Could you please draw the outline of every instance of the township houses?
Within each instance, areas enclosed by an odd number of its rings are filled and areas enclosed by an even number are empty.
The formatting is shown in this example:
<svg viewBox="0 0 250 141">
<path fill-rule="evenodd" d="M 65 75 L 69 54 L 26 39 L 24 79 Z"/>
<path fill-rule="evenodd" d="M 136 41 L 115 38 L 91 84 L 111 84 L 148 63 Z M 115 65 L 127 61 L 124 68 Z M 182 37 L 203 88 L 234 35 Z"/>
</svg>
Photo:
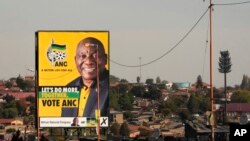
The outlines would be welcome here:
<svg viewBox="0 0 250 141">
<path fill-rule="evenodd" d="M 22 92 L 18 91 L 20 92 L 15 92 L 3 90 L 1 90 L 0 93 L 0 103 L 4 103 L 6 101 L 2 98 L 4 98 L 4 96 L 9 95 L 9 96 L 13 96 L 15 99 L 16 100 L 27 99 L 25 98 L 32 96 L 30 97 L 35 97 L 35 92 Z"/>
<path fill-rule="evenodd" d="M 250 114 L 250 104 L 248 103 L 230 103 L 228 104 L 227 105 L 227 116 L 230 117 L 239 117 L 243 114 Z"/>
<path fill-rule="evenodd" d="M 23 125 L 23 120 L 19 119 L 6 119 L 0 118 L 0 124 L 7 126 L 12 125 Z"/>
<path fill-rule="evenodd" d="M 143 126 L 132 125 L 128 125 L 128 127 L 130 131 L 129 137 L 132 138 L 138 137 L 141 133 L 142 130 L 147 132 L 148 133 L 152 133 L 153 131 L 153 129 Z"/>
</svg>

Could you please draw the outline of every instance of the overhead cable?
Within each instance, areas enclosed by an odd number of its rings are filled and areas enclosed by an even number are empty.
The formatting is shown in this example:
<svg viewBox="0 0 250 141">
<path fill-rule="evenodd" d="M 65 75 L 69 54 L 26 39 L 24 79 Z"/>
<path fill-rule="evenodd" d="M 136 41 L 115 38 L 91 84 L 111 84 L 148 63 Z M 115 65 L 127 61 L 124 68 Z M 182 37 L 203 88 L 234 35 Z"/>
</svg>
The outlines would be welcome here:
<svg viewBox="0 0 250 141">
<path fill-rule="evenodd" d="M 153 63 L 159 60 L 164 57 L 170 53 L 176 48 L 177 48 L 180 43 L 182 43 L 182 42 L 193 30 L 198 24 L 208 11 L 209 9 L 208 7 L 206 10 L 198 20 L 185 35 L 181 38 L 179 42 L 178 42 L 169 50 L 162 55 L 155 59 L 146 63 L 139 65 L 127 65 L 119 63 L 111 59 L 109 60 L 113 63 L 120 66 L 127 67 L 139 67 L 148 65 Z"/>
<path fill-rule="evenodd" d="M 226 3 L 216 4 L 212 4 L 215 5 L 221 6 L 234 5 L 245 4 L 249 3 L 250 5 L 250 1 L 244 1 L 244 2 L 230 3 Z"/>
</svg>

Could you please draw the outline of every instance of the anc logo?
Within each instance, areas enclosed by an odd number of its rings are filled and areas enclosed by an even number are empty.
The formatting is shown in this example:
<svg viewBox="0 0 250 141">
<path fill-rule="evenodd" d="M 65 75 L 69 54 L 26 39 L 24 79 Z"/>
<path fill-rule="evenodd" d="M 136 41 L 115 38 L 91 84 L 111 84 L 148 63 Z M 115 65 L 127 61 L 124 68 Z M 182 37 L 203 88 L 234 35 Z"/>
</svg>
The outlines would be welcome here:
<svg viewBox="0 0 250 141">
<path fill-rule="evenodd" d="M 67 66 L 67 62 L 65 61 L 66 57 L 66 45 L 64 45 L 54 44 L 53 39 L 52 42 L 47 51 L 47 57 L 49 61 L 50 61 L 52 66 Z"/>
</svg>

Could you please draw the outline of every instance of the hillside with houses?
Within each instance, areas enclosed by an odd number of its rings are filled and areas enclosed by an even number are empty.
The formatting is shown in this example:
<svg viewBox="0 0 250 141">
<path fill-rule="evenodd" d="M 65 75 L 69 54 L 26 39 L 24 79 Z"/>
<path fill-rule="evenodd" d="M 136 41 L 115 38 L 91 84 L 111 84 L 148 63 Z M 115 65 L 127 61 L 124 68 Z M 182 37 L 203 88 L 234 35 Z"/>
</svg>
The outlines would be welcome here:
<svg viewBox="0 0 250 141">
<path fill-rule="evenodd" d="M 35 87 L 35 77 L 33 76 L 24 76 L 24 77 L 19 75 L 18 77 L 14 77 L 9 79 L 5 81 L 1 80 L 0 83 L 0 140 L 3 139 L 10 140 L 15 132 L 18 130 L 20 131 L 25 140 L 34 140 L 37 133 L 36 132 L 35 124 L 36 114 L 36 110 Z"/>
<path fill-rule="evenodd" d="M 250 114 L 250 82 L 248 77 L 246 83 L 243 77 L 243 83 L 234 87 L 227 87 L 226 101 L 225 99 L 224 88 L 213 88 L 215 102 L 214 100 L 215 117 L 211 118 L 210 91 L 211 89 L 209 83 L 202 82 L 198 75 L 196 82 L 192 83 L 188 82 L 177 82 L 159 81 L 158 77 L 154 83 L 154 79 L 147 79 L 145 83 L 141 82 L 133 83 L 128 82 L 126 79 L 121 79 L 115 76 L 110 76 L 110 138 L 129 138 L 135 140 L 168 140 L 166 139 L 178 140 L 193 139 L 208 140 L 211 132 L 211 124 L 215 124 L 215 139 L 218 140 L 228 139 L 229 135 L 229 128 L 230 124 L 238 124 L 242 116 Z M 227 108 L 225 113 L 225 104 Z"/>
</svg>

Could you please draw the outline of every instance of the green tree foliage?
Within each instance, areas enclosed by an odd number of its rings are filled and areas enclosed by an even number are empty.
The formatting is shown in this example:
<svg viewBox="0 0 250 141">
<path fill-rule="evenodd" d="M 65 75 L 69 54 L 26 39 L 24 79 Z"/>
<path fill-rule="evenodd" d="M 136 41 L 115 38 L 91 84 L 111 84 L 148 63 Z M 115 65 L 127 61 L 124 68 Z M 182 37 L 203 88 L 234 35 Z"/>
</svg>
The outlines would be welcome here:
<svg viewBox="0 0 250 141">
<path fill-rule="evenodd" d="M 6 108 L 8 109 L 4 109 L 3 113 L 3 117 L 6 118 L 14 118 L 18 116 L 18 112 L 17 108 Z"/>
<path fill-rule="evenodd" d="M 36 114 L 36 108 L 35 104 L 31 104 L 30 108 L 30 112 L 32 112 L 29 114 L 34 115 Z"/>
<path fill-rule="evenodd" d="M 150 78 L 145 80 L 147 81 L 145 82 L 147 85 L 151 85 L 154 84 L 154 79 Z"/>
<path fill-rule="evenodd" d="M 143 98 L 145 94 L 145 88 L 142 86 L 133 86 L 135 87 L 131 88 L 130 93 L 132 93 L 134 96 Z"/>
<path fill-rule="evenodd" d="M 14 101 L 9 102 L 11 103 L 4 103 L 3 105 L 4 109 L 11 108 L 15 108 L 16 106 L 16 102 Z"/>
<path fill-rule="evenodd" d="M 198 75 L 196 83 L 196 88 L 198 89 L 202 89 L 203 87 L 203 83 L 201 75 Z"/>
<path fill-rule="evenodd" d="M 32 80 L 25 80 L 24 82 L 24 86 L 25 86 L 24 90 L 28 91 L 32 91 L 32 90 L 35 86 L 35 82 Z"/>
<path fill-rule="evenodd" d="M 110 83 L 115 83 L 120 81 L 121 80 L 117 77 L 113 75 L 110 75 L 109 79 Z"/>
<path fill-rule="evenodd" d="M 121 79 L 120 82 L 123 83 L 127 83 L 129 82 L 125 79 Z"/>
<path fill-rule="evenodd" d="M 127 122 L 125 122 L 121 125 L 120 130 L 120 135 L 123 136 L 129 136 L 130 133 Z"/>
<path fill-rule="evenodd" d="M 240 86 L 240 87 L 242 90 L 246 90 L 250 88 L 250 78 L 246 75 L 244 73 L 243 77 L 242 82 Z"/>
<path fill-rule="evenodd" d="M 241 90 L 234 92 L 231 98 L 231 102 L 236 103 L 250 103 L 250 91 L 244 90 Z"/>
<path fill-rule="evenodd" d="M 149 131 L 144 128 L 140 127 L 138 130 L 140 131 L 140 136 L 147 137 L 150 135 L 150 131 Z"/>
<path fill-rule="evenodd" d="M 170 83 L 166 80 L 161 80 L 163 81 L 160 83 L 165 84 Z"/>
<path fill-rule="evenodd" d="M 232 66 L 231 62 L 231 58 L 229 52 L 230 51 L 222 51 L 220 52 L 221 56 L 219 59 L 219 69 L 218 69 L 220 73 L 225 73 L 223 74 L 231 72 L 231 66 Z"/>
<path fill-rule="evenodd" d="M 181 110 L 178 114 L 182 121 L 183 122 L 187 121 L 185 120 L 190 120 L 191 119 L 191 115 L 189 111 L 190 110 Z"/>
<path fill-rule="evenodd" d="M 15 133 L 17 131 L 13 128 L 9 128 L 5 131 L 8 133 Z"/>
<path fill-rule="evenodd" d="M 137 83 L 140 83 L 140 77 L 138 75 L 136 79 Z"/>
<path fill-rule="evenodd" d="M 195 93 L 191 94 L 191 95 L 188 102 L 187 103 L 187 107 L 189 111 L 191 114 L 195 114 L 199 113 L 202 114 L 209 110 L 210 108 L 210 99 L 208 95 L 203 95 L 198 93 Z"/>
<path fill-rule="evenodd" d="M 115 123 L 111 125 L 110 130 L 112 134 L 113 132 L 113 135 L 118 136 L 119 136 L 120 128 L 121 126 L 117 123 Z"/>
<path fill-rule="evenodd" d="M 31 103 L 35 103 L 36 101 L 35 97 L 31 96 L 27 96 L 29 97 L 26 97 L 26 101 L 29 101 Z"/>
<path fill-rule="evenodd" d="M 129 94 L 122 94 L 119 98 L 118 102 L 120 106 L 121 109 L 124 110 L 132 110 L 133 108 L 133 104 L 129 96 Z"/>
<path fill-rule="evenodd" d="M 2 104 L 0 107 L 0 118 L 3 118 L 3 114 L 4 110 L 2 107 Z"/>
<path fill-rule="evenodd" d="M 133 118 L 135 117 L 133 113 L 131 111 L 128 111 L 124 112 L 123 116 L 124 114 L 124 119 L 128 119 Z"/>
<path fill-rule="evenodd" d="M 162 103 L 159 105 L 159 109 L 160 113 L 161 113 L 165 116 L 166 116 L 177 113 L 178 109 L 179 108 L 184 107 L 185 103 L 185 98 L 177 96 L 170 96 L 167 101 L 160 102 Z"/>
<path fill-rule="evenodd" d="M 11 88 L 12 87 L 12 83 L 9 81 L 8 80 L 5 84 L 6 89 L 7 88 Z"/>
<path fill-rule="evenodd" d="M 35 82 L 32 80 L 25 80 L 19 75 L 16 79 L 17 86 L 21 89 L 25 91 L 31 91 L 35 86 Z"/>
<path fill-rule="evenodd" d="M 24 114 L 25 108 L 22 104 L 22 101 L 20 100 L 16 102 L 16 107 L 18 111 L 18 115 L 19 115 L 23 116 Z"/>
<path fill-rule="evenodd" d="M 127 83 L 120 83 L 118 86 L 118 92 L 121 94 L 127 93 L 129 89 L 129 87 Z"/>
<path fill-rule="evenodd" d="M 109 101 L 109 107 L 115 109 L 116 110 L 120 110 L 120 107 L 118 102 L 119 98 L 119 94 L 115 91 L 117 90 L 112 89 L 110 90 Z"/>
<path fill-rule="evenodd" d="M 17 86 L 22 89 L 24 90 L 25 88 L 25 84 L 24 80 L 21 76 L 20 74 L 16 79 Z"/>
<path fill-rule="evenodd" d="M 199 107 L 199 103 L 198 98 L 194 95 L 196 94 L 191 94 L 191 95 L 188 102 L 187 107 L 190 112 L 190 113 L 194 114 L 198 113 Z"/>
<path fill-rule="evenodd" d="M 15 97 L 11 95 L 7 94 L 2 98 L 8 103 L 10 103 L 15 100 Z"/>
<path fill-rule="evenodd" d="M 145 98 L 147 98 L 155 100 L 159 99 L 161 96 L 161 91 L 160 90 L 157 86 L 151 85 L 148 87 L 148 92 L 145 93 Z"/>
<path fill-rule="evenodd" d="M 210 98 L 207 96 L 203 96 L 199 105 L 199 109 L 201 113 L 203 113 L 209 110 L 210 108 Z"/>
<path fill-rule="evenodd" d="M 156 79 L 156 83 L 159 84 L 161 83 L 161 80 L 159 76 L 157 76 Z"/>
</svg>

